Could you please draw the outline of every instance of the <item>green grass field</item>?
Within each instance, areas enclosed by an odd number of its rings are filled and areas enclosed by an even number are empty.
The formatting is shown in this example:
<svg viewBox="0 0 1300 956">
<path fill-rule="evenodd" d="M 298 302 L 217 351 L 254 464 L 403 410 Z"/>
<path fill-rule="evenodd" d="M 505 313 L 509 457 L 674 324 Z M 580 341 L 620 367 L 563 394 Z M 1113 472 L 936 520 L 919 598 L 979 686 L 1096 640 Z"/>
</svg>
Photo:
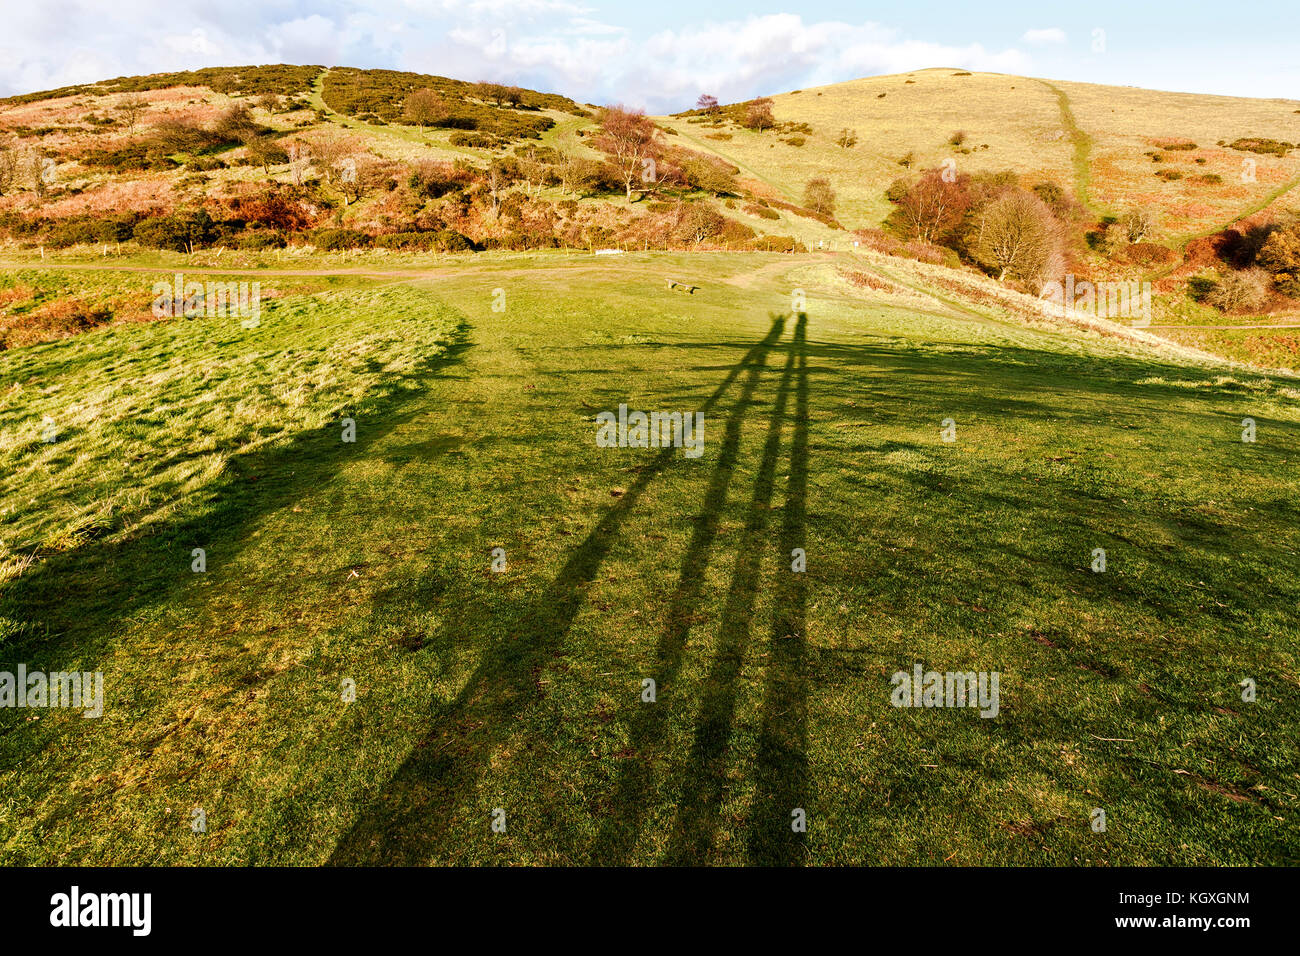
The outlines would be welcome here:
<svg viewBox="0 0 1300 956">
<path fill-rule="evenodd" d="M 1300 861 L 1300 696 L 1296 616 L 1300 577 L 1300 383 L 1105 337 L 1017 321 L 988 307 L 878 296 L 839 278 L 850 256 L 654 253 L 609 256 L 486 254 L 439 270 L 400 265 L 392 275 L 264 275 L 280 288 L 255 330 L 221 318 L 123 324 L 0 355 L 3 486 L 0 668 L 103 671 L 107 703 L 98 720 L 64 710 L 0 709 L 0 862 L 8 864 L 1294 864 Z M 595 415 L 619 407 L 705 413 L 704 452 L 597 447 Z M 894 708 L 890 674 L 924 668 L 1000 673 L 1000 711 Z M 158 279 L 148 274 L 80 272 L 56 266 L 27 280 L 74 290 Z M 666 291 L 666 277 L 700 284 L 693 296 Z M 191 572 L 191 549 L 206 549 L 207 572 Z M 793 549 L 807 550 L 807 572 L 791 571 Z M 1256 420 L 1257 441 L 1242 442 L 1242 418 Z M 341 441 L 343 417 L 356 421 L 356 443 Z M 792 832 L 793 810 L 806 811 L 807 833 Z M 1108 554 L 1104 573 L 1090 570 L 1094 548 Z M 41 439 L 45 415 L 58 426 L 56 442 Z M 1105 833 L 1089 827 L 1093 809 L 1106 811 Z"/>
</svg>

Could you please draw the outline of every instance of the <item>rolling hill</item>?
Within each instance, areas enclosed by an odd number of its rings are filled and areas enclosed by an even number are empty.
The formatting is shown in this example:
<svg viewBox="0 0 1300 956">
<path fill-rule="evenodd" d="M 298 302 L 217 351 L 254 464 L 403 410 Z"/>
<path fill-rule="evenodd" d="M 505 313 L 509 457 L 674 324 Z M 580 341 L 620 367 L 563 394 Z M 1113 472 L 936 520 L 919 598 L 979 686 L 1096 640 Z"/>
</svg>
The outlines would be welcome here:
<svg viewBox="0 0 1300 956">
<path fill-rule="evenodd" d="M 0 864 L 183 865 L 527 864 L 1294 865 L 1300 730 L 1300 513 L 1300 365 L 1286 269 L 1263 275 L 1264 249 L 1289 249 L 1295 104 L 1192 97 L 938 69 L 774 96 L 771 118 L 747 128 L 752 103 L 654 118 L 608 114 L 654 147 L 648 182 L 625 186 L 596 107 L 547 94 L 387 71 L 272 66 L 126 78 L 0 102 L 0 811 Z M 1017 208 L 1072 277 L 1151 282 L 1155 322 L 1044 307 L 1033 279 L 990 260 L 980 229 Z M 992 707 L 900 705 L 894 684 L 917 671 L 1001 681 Z M 100 675 L 104 708 L 90 718 L 39 695 L 9 707 L 17 663 L 31 673 Z M 669 442 L 602 444 L 601 420 L 629 410 L 703 422 L 697 456 Z M 899 213 L 924 188 L 970 200 L 930 242 L 910 233 Z M 1265 291 L 1250 309 L 1211 294 L 1252 281 Z M 1120 234 L 1132 206 L 1158 211 L 1138 238 Z M 1255 183 L 1230 178 L 1247 158 L 1257 162 Z"/>
</svg>

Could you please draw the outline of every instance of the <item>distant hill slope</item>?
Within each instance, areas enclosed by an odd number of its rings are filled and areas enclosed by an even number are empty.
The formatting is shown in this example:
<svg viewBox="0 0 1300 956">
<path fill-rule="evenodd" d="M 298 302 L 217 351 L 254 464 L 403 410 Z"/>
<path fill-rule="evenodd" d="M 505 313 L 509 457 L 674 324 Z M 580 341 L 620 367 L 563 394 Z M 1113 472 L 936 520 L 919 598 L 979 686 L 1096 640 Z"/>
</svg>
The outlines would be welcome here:
<svg viewBox="0 0 1300 956">
<path fill-rule="evenodd" d="M 745 102 L 651 118 L 665 134 L 653 168 L 618 163 L 602 148 L 596 108 L 553 93 L 402 71 L 273 65 L 206 69 L 108 80 L 0 99 L 0 243 L 12 250 L 142 248 L 171 250 L 366 249 L 423 253 L 494 249 L 871 250 L 968 271 L 991 270 L 973 246 L 991 195 L 1018 191 L 1051 207 L 1054 249 L 1041 266 L 1093 282 L 1144 281 L 1155 285 L 1154 323 L 1176 341 L 1246 360 L 1290 368 L 1300 358 L 1300 101 L 1193 95 L 938 68 L 856 80 L 772 96 L 770 122 L 751 129 Z M 901 221 L 898 200 L 928 169 L 947 168 L 983 191 L 940 236 Z M 1009 275 L 1021 291 L 1047 288 L 1042 274 Z M 804 196 L 813 178 L 827 179 L 834 195 Z M 1133 211 L 1154 214 L 1134 232 Z"/>
<path fill-rule="evenodd" d="M 1096 217 L 1137 205 L 1159 211 L 1159 238 L 1176 244 L 1206 234 L 1273 203 L 1284 212 L 1300 208 L 1300 111 L 1300 102 L 1183 94 L 938 68 L 855 80 L 772 96 L 774 118 L 786 127 L 756 133 L 727 118 L 688 113 L 655 118 L 678 145 L 718 156 L 736 166 L 755 193 L 799 204 L 808 179 L 825 176 L 838 193 L 837 219 L 849 229 L 880 225 L 892 208 L 885 195 L 891 183 L 948 162 L 962 172 L 1014 171 L 1026 182 L 1051 181 L 1074 193 Z M 233 104 L 281 100 L 282 112 L 257 118 L 284 134 L 333 120 L 367 139 L 377 154 L 401 161 L 466 158 L 485 164 L 493 150 L 531 139 L 591 156 L 582 139 L 594 122 L 590 109 L 556 94 L 400 71 L 284 65 L 204 69 L 107 80 L 0 99 L 0 133 L 31 141 L 71 159 L 92 136 L 96 146 L 112 149 L 125 138 L 113 112 L 130 93 L 150 102 L 141 123 L 181 116 L 208 118 Z M 433 90 L 440 100 L 440 121 L 418 130 L 403 115 L 406 97 L 419 88 Z M 844 130 L 857 138 L 851 147 L 837 144 Z"/>
<path fill-rule="evenodd" d="M 221 67 L 120 78 L 0 98 L 0 106 L 27 104 L 78 96 L 102 96 L 117 93 L 142 92 L 177 87 L 207 87 L 218 93 L 253 95 L 275 94 L 290 96 L 305 92 L 323 67 L 316 65 L 302 66 L 274 64 L 257 66 Z"/>
<path fill-rule="evenodd" d="M 1132 205 L 1152 206 L 1160 210 L 1164 236 L 1183 237 L 1219 227 L 1300 179 L 1300 147 L 1279 155 L 1230 146 L 1245 138 L 1300 144 L 1300 101 L 1250 99 L 1164 92 L 947 69 L 926 69 L 909 73 L 867 78 L 773 96 L 773 114 L 778 123 L 808 124 L 813 131 L 789 136 L 754 132 L 729 121 L 714 129 L 696 112 L 663 118 L 662 123 L 695 146 L 727 157 L 786 198 L 797 199 L 809 178 L 825 175 L 841 197 L 838 218 L 849 228 L 877 225 L 891 209 L 884 192 L 895 178 L 951 160 L 963 173 L 1010 169 L 1030 180 L 1052 180 L 1076 192 L 1099 214 Z M 856 131 L 857 145 L 843 149 L 835 141 L 843 129 Z M 960 146 L 949 142 L 958 133 L 965 133 Z M 1288 208 L 1300 208 L 1300 202 L 1287 197 Z"/>
</svg>

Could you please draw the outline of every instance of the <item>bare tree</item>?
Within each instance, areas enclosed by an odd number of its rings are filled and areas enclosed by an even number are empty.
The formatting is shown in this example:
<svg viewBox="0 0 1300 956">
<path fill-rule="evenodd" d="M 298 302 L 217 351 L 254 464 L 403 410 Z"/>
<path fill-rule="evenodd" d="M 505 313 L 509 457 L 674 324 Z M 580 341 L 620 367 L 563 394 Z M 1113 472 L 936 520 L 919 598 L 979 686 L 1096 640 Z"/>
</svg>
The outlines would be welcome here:
<svg viewBox="0 0 1300 956">
<path fill-rule="evenodd" d="M 301 139 L 294 139 L 288 146 L 286 151 L 291 181 L 296 187 L 302 185 L 310 169 L 312 161 L 312 152 L 310 146 Z"/>
<path fill-rule="evenodd" d="M 46 196 L 49 183 L 53 182 L 56 165 L 54 160 L 46 157 L 43 152 L 34 147 L 26 147 L 18 151 L 16 162 L 16 181 L 30 186 L 42 199 Z"/>
<path fill-rule="evenodd" d="M 749 128 L 760 132 L 776 125 L 772 110 L 773 102 L 769 97 L 761 97 L 750 101 L 746 104 L 744 125 Z"/>
<path fill-rule="evenodd" d="M 356 163 L 358 155 L 364 152 L 363 143 L 359 137 L 326 132 L 322 132 L 309 137 L 310 154 L 314 158 L 317 170 L 327 185 L 336 186 L 342 181 L 350 179 L 356 175 Z"/>
<path fill-rule="evenodd" d="M 654 171 L 655 162 L 663 151 L 659 131 L 643 112 L 626 108 L 620 105 L 613 105 L 602 110 L 599 117 L 601 131 L 594 140 L 596 146 L 609 154 L 625 188 L 627 200 L 631 201 L 634 183 L 649 171 L 653 180 L 657 181 Z"/>
<path fill-rule="evenodd" d="M 276 141 L 274 134 L 249 138 L 245 144 L 248 159 L 254 164 L 262 167 L 264 174 L 269 175 L 271 166 L 289 162 L 289 156 L 285 149 Z"/>
<path fill-rule="evenodd" d="M 976 259 L 987 267 L 997 270 L 1000 282 L 1010 277 L 1026 282 L 1038 280 L 1051 268 L 1055 259 L 1059 258 L 1061 243 L 1059 226 L 1047 207 L 1038 197 L 1021 189 L 1013 187 L 1003 191 L 981 207 L 978 213 L 972 251 Z"/>
<path fill-rule="evenodd" d="M 1124 213 L 1120 218 L 1118 223 L 1129 243 L 1136 243 L 1141 241 L 1152 233 L 1155 229 L 1157 220 L 1155 211 L 1149 208 L 1135 207 Z"/>
<path fill-rule="evenodd" d="M 504 171 L 496 160 L 489 164 L 485 177 L 491 200 L 491 214 L 494 219 L 498 217 L 500 212 L 502 194 L 508 183 Z"/>
<path fill-rule="evenodd" d="M 1223 275 L 1207 296 L 1207 302 L 1223 311 L 1250 312 L 1259 310 L 1266 302 L 1269 290 L 1269 276 L 1263 269 L 1254 268 L 1243 271 L 1233 271 Z"/>
<path fill-rule="evenodd" d="M 127 126 L 129 135 L 134 135 L 137 125 L 149 106 L 149 102 L 141 97 L 130 97 L 119 102 L 114 109 L 119 113 Z"/>
<path fill-rule="evenodd" d="M 526 193 L 533 199 L 538 198 L 550 179 L 548 165 L 538 159 L 535 151 L 531 146 L 519 161 L 519 171 L 523 178 Z"/>
<path fill-rule="evenodd" d="M 226 141 L 238 141 L 243 142 L 267 131 L 253 119 L 251 112 L 246 105 L 241 103 L 230 107 L 219 116 L 213 126 L 213 133 Z"/>
<path fill-rule="evenodd" d="M 836 143 L 842 148 L 851 148 L 856 145 L 858 138 L 856 131 L 848 128 L 843 128 L 837 136 Z"/>
<path fill-rule="evenodd" d="M 823 177 L 817 177 L 808 181 L 805 190 L 803 203 L 806 208 L 828 216 L 833 216 L 836 204 L 836 195 L 828 180 Z"/>
<path fill-rule="evenodd" d="M 703 92 L 699 97 L 696 104 L 696 109 L 711 115 L 717 113 L 719 106 L 719 100 L 714 96 Z"/>
<path fill-rule="evenodd" d="M 599 175 L 601 164 L 597 161 L 591 160 L 568 153 L 561 153 L 558 168 L 561 188 L 574 195 L 580 197 L 593 190 Z"/>
</svg>

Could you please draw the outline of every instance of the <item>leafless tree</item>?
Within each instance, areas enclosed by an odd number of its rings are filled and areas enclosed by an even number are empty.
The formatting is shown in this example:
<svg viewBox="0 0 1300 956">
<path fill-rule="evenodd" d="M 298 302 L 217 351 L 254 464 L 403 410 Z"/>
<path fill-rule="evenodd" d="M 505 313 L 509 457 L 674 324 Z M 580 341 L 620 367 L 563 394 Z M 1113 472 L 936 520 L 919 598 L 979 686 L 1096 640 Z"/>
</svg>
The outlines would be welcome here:
<svg viewBox="0 0 1300 956">
<path fill-rule="evenodd" d="M 652 170 L 662 151 L 661 139 L 657 127 L 640 111 L 614 105 L 602 110 L 599 117 L 601 130 L 594 141 L 596 146 L 610 155 L 612 163 L 618 172 L 620 180 L 624 185 L 627 199 L 631 202 L 634 183 L 643 177 L 647 169 Z"/>
<path fill-rule="evenodd" d="M 830 216 L 834 214 L 836 203 L 836 195 L 828 180 L 823 177 L 815 177 L 807 183 L 804 194 L 804 206 L 816 212 Z"/>
<path fill-rule="evenodd" d="M 1061 242 L 1059 226 L 1047 207 L 1038 197 L 1021 189 L 1013 187 L 1004 190 L 979 209 L 972 250 L 977 260 L 989 268 L 997 270 L 1000 282 L 1009 277 L 1026 282 L 1035 282 L 1051 269 L 1054 262 L 1060 255 Z"/>
<path fill-rule="evenodd" d="M 1155 229 L 1157 220 L 1155 211 L 1149 208 L 1136 207 L 1129 210 L 1122 215 L 1118 223 L 1129 243 L 1137 243 L 1150 235 Z"/>
<path fill-rule="evenodd" d="M 299 139 L 294 139 L 288 146 L 286 150 L 291 181 L 296 187 L 302 185 L 311 167 L 312 159 L 312 152 L 310 146 L 305 142 Z"/>
<path fill-rule="evenodd" d="M 773 102 L 769 97 L 760 97 L 746 103 L 744 125 L 749 128 L 760 132 L 776 125 L 772 110 Z"/>
<path fill-rule="evenodd" d="M 117 104 L 115 109 L 121 116 L 127 126 L 129 135 L 134 135 L 138 123 L 149 107 L 149 102 L 141 97 L 128 97 Z"/>
</svg>

